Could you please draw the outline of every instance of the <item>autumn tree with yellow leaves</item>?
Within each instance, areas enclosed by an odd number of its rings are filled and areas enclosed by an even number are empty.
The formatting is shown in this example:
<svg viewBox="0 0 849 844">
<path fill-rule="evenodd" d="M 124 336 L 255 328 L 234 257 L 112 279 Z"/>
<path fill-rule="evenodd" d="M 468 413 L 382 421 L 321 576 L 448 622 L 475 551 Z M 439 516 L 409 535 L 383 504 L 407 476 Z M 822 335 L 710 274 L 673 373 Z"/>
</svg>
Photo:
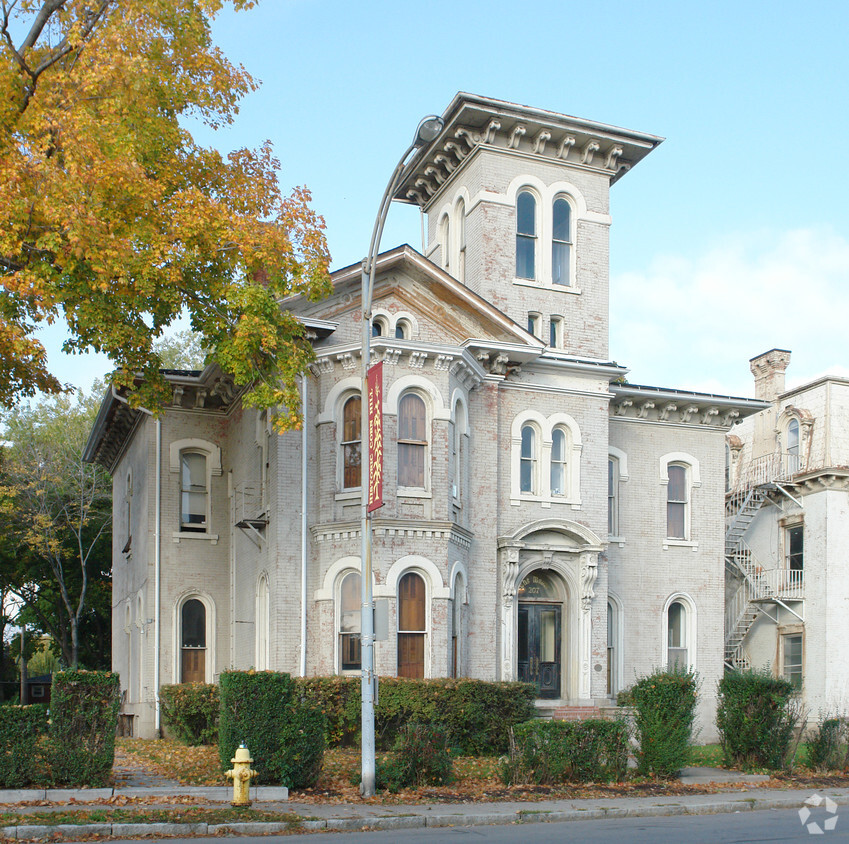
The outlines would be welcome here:
<svg viewBox="0 0 849 844">
<path fill-rule="evenodd" d="M 277 179 L 278 164 L 268 143 L 256 150 L 240 149 L 226 156 L 196 143 L 184 124 L 190 117 L 214 127 L 233 122 L 240 99 L 257 86 L 245 69 L 232 65 L 211 40 L 210 24 L 224 0 L 0 0 L 0 405 L 37 391 L 55 392 L 62 386 L 48 370 L 44 349 L 33 334 L 39 326 L 64 319 L 69 329 L 66 351 L 103 351 L 113 363 L 115 383 L 131 389 L 131 402 L 155 408 L 167 395 L 154 342 L 177 316 L 184 312 L 215 361 L 241 385 L 250 385 L 246 401 L 260 407 L 280 406 L 282 426 L 298 423 L 297 377 L 312 357 L 302 327 L 278 302 L 292 293 L 317 298 L 329 292 L 328 255 L 322 220 L 311 208 L 306 188 L 284 196 Z M 231 0 L 237 11 L 252 7 L 256 0 Z"/>
</svg>

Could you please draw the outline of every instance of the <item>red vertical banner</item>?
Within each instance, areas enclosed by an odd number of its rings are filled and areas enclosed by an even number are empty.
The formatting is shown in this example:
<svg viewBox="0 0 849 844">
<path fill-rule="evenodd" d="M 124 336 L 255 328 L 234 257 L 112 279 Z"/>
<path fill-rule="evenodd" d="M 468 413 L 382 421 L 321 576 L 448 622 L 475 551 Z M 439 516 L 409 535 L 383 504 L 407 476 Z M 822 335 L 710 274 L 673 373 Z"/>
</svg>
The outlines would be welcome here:
<svg viewBox="0 0 849 844">
<path fill-rule="evenodd" d="M 371 512 L 383 506 L 382 494 L 383 490 L 383 435 L 382 412 L 383 374 L 383 361 L 368 368 L 367 379 L 368 444 L 369 452 L 369 482 L 367 512 Z"/>
</svg>

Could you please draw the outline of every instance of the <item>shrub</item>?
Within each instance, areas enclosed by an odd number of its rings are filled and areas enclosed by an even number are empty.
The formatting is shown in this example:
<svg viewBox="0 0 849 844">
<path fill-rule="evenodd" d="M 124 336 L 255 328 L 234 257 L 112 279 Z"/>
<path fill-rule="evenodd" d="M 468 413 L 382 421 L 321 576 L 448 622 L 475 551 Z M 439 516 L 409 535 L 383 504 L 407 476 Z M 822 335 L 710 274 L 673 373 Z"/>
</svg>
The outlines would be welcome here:
<svg viewBox="0 0 849 844">
<path fill-rule="evenodd" d="M 823 772 L 827 771 L 844 770 L 849 766 L 849 721 L 842 717 L 827 717 L 822 719 L 809 738 L 808 749 L 808 765 Z"/>
<path fill-rule="evenodd" d="M 505 784 L 532 783 L 537 784 L 560 783 L 570 780 L 604 782 L 623 779 L 627 771 L 629 730 L 622 720 L 587 719 L 582 721 L 547 721 L 535 720 L 516 725 L 511 731 L 509 756 L 503 761 L 501 775 Z"/>
<path fill-rule="evenodd" d="M 189 746 L 217 744 L 220 700 L 217 686 L 212 684 L 192 683 L 190 684 L 166 685 L 161 687 L 160 692 L 161 711 L 164 724 L 177 740 Z"/>
<path fill-rule="evenodd" d="M 120 705 L 118 675 L 110 672 L 71 670 L 54 673 L 51 696 L 50 755 L 52 780 L 57 784 L 98 786 L 107 783 L 113 764 L 117 718 Z"/>
<path fill-rule="evenodd" d="M 639 748 L 636 754 L 640 774 L 671 777 L 687 764 L 695 714 L 698 681 L 694 673 L 690 671 L 658 671 L 639 680 L 629 691 L 626 698 L 634 708 L 634 719 Z"/>
<path fill-rule="evenodd" d="M 301 700 L 288 704 L 286 716 L 281 735 L 281 748 L 275 763 L 275 779 L 289 788 L 309 788 L 315 785 L 320 774 L 326 742 L 325 738 L 326 720 L 320 706 Z"/>
<path fill-rule="evenodd" d="M 267 671 L 225 671 L 220 676 L 219 756 L 223 770 L 229 768 L 236 749 L 242 742 L 246 745 L 254 760 L 253 767 L 263 783 L 276 783 L 277 761 L 280 753 L 283 731 L 288 713 L 288 705 L 293 701 L 294 685 L 289 674 Z"/>
<path fill-rule="evenodd" d="M 718 694 L 717 726 L 725 764 L 776 769 L 783 767 L 788 761 L 791 742 L 798 715 L 792 704 L 794 687 L 786 678 L 773 676 L 767 671 L 755 672 L 735 672 L 727 674 L 719 683 Z"/>
<path fill-rule="evenodd" d="M 22 788 L 38 779 L 43 768 L 38 750 L 39 739 L 47 733 L 47 708 L 42 705 L 23 706 L 0 706 L 0 788 Z"/>
<path fill-rule="evenodd" d="M 451 781 L 453 773 L 446 732 L 441 726 L 433 724 L 410 723 L 405 725 L 399 730 L 392 752 L 381 760 L 376 769 L 376 787 L 394 792 L 405 788 L 426 785 L 442 785 Z"/>
<path fill-rule="evenodd" d="M 375 719 L 376 741 L 381 749 L 391 748 L 404 723 L 439 724 L 445 729 L 449 746 L 462 753 L 473 755 L 495 755 L 505 752 L 507 745 L 507 727 L 534 717 L 534 686 L 521 683 L 496 683 L 465 679 L 416 680 L 380 677 Z M 319 704 L 328 719 L 327 736 L 329 744 L 357 743 L 359 736 L 361 703 L 359 678 L 327 677 L 296 681 L 307 698 Z"/>
</svg>

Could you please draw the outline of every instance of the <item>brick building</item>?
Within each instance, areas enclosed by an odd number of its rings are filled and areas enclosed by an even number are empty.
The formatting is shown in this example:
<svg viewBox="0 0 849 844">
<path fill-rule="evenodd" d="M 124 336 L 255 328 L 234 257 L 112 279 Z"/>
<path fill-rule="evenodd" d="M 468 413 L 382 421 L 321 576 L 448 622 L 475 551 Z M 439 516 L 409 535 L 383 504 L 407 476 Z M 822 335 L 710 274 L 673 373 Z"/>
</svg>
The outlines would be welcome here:
<svg viewBox="0 0 849 844">
<path fill-rule="evenodd" d="M 636 677 L 670 662 L 695 666 L 703 680 L 699 723 L 710 738 L 715 685 L 723 669 L 725 436 L 732 426 L 767 402 L 627 384 L 625 368 L 611 360 L 608 344 L 608 189 L 662 141 L 659 137 L 461 93 L 449 105 L 440 137 L 416 153 L 415 167 L 394 198 L 421 206 L 427 220 L 425 255 L 403 245 L 379 256 L 374 301 L 373 359 L 384 361 L 385 506 L 373 518 L 374 595 L 388 604 L 389 636 L 375 645 L 376 669 L 382 675 L 528 680 L 538 686 L 540 711 L 561 716 L 596 710 Z M 113 667 L 122 677 L 124 715 L 140 736 L 154 733 L 156 692 L 161 683 L 215 679 L 225 668 L 270 668 L 309 675 L 359 671 L 360 511 L 360 265 L 334 272 L 334 293 L 319 304 L 293 299 L 285 303 L 313 332 L 316 361 L 302 385 L 306 423 L 302 432 L 275 434 L 266 415 L 245 409 L 227 376 L 212 366 L 201 372 L 169 372 L 174 401 L 158 421 L 127 406 L 120 395 L 107 394 L 89 444 L 89 457 L 105 465 L 114 476 Z"/>
</svg>

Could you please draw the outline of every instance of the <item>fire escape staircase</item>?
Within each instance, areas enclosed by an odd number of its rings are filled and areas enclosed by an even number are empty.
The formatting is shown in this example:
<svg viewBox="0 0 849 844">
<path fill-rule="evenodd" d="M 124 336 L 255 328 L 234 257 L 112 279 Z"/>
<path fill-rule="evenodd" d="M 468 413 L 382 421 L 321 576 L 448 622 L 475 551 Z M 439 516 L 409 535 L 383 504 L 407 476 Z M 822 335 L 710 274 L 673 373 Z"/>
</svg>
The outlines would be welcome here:
<svg viewBox="0 0 849 844">
<path fill-rule="evenodd" d="M 739 587 L 726 608 L 725 631 L 725 665 L 731 669 L 744 670 L 751 666 L 742 646 L 745 638 L 758 616 L 762 613 L 777 624 L 779 619 L 770 615 L 764 607 L 764 603 L 778 604 L 800 619 L 805 620 L 777 594 L 775 583 L 766 577 L 762 568 L 743 539 L 749 527 L 764 503 L 769 501 L 769 491 L 776 489 L 787 492 L 774 483 L 763 483 L 749 488 L 733 491 L 726 503 L 726 526 L 725 553 L 726 565 L 739 581 Z"/>
</svg>

